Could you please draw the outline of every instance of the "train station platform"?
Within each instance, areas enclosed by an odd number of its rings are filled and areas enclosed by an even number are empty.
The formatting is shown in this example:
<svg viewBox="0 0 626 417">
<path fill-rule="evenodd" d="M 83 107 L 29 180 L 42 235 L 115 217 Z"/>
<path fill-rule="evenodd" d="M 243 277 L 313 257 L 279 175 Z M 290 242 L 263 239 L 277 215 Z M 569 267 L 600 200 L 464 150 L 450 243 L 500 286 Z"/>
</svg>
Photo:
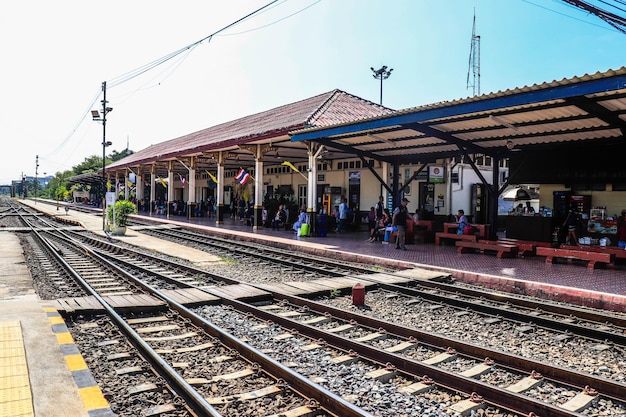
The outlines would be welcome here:
<svg viewBox="0 0 626 417">
<path fill-rule="evenodd" d="M 139 219 L 163 225 L 183 226 L 219 234 L 231 234 L 242 240 L 257 241 L 330 257 L 381 264 L 434 269 L 447 272 L 457 280 L 499 290 L 571 302 L 585 306 L 626 312 L 626 270 L 623 265 L 617 268 L 591 270 L 581 265 L 559 264 L 546 264 L 544 257 L 504 258 L 481 254 L 459 254 L 454 246 L 436 246 L 432 243 L 407 245 L 408 251 L 395 250 L 395 244 L 367 243 L 367 231 L 332 233 L 325 237 L 299 237 L 289 230 L 254 229 L 237 220 L 226 218 L 224 224 L 216 225 L 214 218 L 201 217 L 189 219 L 179 216 L 148 215 L 138 214 Z M 55 417 L 62 414 L 66 417 L 108 417 L 113 415 L 105 399 L 91 377 L 60 316 L 51 304 L 38 299 L 16 234 L 7 231 L 0 234 L 0 417 Z M 131 226 L 125 236 L 112 238 L 152 250 L 173 254 L 190 260 L 200 267 L 206 263 L 219 262 L 218 258 L 201 251 L 151 237 Z M 103 237 L 101 213 L 58 209 L 53 205 L 29 201 L 25 203 L 51 216 L 61 217 L 70 224 L 78 224 Z"/>
<path fill-rule="evenodd" d="M 368 232 L 364 230 L 341 233 L 330 233 L 325 237 L 299 237 L 291 230 L 254 229 L 243 222 L 226 216 L 223 223 L 217 226 L 215 218 L 156 215 L 143 212 L 135 215 L 141 220 L 162 224 L 168 224 L 201 229 L 220 234 L 233 234 L 244 240 L 258 240 L 300 251 L 351 260 L 409 267 L 416 266 L 446 271 L 459 281 L 513 293 L 543 297 L 591 307 L 622 311 L 626 311 L 626 265 L 603 269 L 591 269 L 579 264 L 547 264 L 544 257 L 497 258 L 493 255 L 476 253 L 458 254 L 455 246 L 440 246 L 430 243 L 407 245 L 407 251 L 396 250 L 394 244 L 367 243 Z M 78 221 L 91 231 L 102 235 L 102 214 L 95 209 L 91 214 L 71 209 L 67 215 L 50 204 L 34 204 L 32 200 L 22 201 L 50 214 Z M 119 238 L 125 242 L 156 249 L 163 242 L 128 228 L 127 236 Z M 200 252 L 192 261 L 198 263 L 214 261 L 206 253 L 181 246 L 180 250 L 188 257 L 196 256 L 194 252 Z"/>
</svg>

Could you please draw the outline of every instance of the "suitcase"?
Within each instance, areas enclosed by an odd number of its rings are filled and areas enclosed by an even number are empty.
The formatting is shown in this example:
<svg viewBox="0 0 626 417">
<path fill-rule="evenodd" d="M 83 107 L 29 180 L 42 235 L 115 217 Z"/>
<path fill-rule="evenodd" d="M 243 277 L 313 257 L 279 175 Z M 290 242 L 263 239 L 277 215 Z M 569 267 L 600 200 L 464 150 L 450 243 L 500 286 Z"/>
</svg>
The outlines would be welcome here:
<svg viewBox="0 0 626 417">
<path fill-rule="evenodd" d="M 307 223 L 305 223 L 301 225 L 300 230 L 300 236 L 308 236 L 309 234 L 309 224 Z"/>
</svg>

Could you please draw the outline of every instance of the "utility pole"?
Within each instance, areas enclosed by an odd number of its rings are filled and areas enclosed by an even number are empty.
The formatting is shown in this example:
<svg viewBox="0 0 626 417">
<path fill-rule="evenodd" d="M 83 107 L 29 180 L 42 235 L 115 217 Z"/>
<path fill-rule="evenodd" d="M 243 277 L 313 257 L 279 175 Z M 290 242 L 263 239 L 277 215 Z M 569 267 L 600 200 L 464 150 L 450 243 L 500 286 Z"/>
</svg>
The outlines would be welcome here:
<svg viewBox="0 0 626 417">
<path fill-rule="evenodd" d="M 38 184 L 38 169 L 39 165 L 38 160 L 38 155 L 36 155 L 36 166 L 35 175 L 34 190 L 33 197 L 36 205 L 37 192 Z"/>
<path fill-rule="evenodd" d="M 107 114 L 113 110 L 111 107 L 107 107 L 106 92 L 107 92 L 106 81 L 102 82 L 103 99 L 101 100 L 102 105 L 102 111 L 95 110 L 91 110 L 93 121 L 102 122 L 103 129 L 102 132 L 102 191 L 103 227 L 103 231 L 106 231 L 106 193 L 108 189 L 106 182 L 106 177 L 105 170 L 106 164 L 105 160 L 106 156 L 106 147 L 111 145 L 112 143 L 106 141 L 106 128 Z"/>
<path fill-rule="evenodd" d="M 387 69 L 388 67 L 383 65 L 380 69 L 376 70 L 375 71 L 373 67 L 371 67 L 371 71 L 373 72 L 373 77 L 380 80 L 380 103 L 378 104 L 382 105 L 383 89 L 383 80 L 387 79 L 390 76 L 393 69 Z"/>
</svg>

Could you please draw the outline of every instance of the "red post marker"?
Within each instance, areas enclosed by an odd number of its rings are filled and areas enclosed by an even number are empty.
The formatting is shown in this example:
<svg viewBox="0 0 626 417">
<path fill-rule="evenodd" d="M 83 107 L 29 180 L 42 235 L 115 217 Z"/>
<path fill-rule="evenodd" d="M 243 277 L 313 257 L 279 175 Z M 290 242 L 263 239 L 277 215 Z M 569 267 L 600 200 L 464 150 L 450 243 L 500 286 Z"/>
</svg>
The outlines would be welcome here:
<svg viewBox="0 0 626 417">
<path fill-rule="evenodd" d="M 365 304 L 365 287 L 362 283 L 358 283 L 353 286 L 352 291 L 353 304 L 356 306 L 361 306 Z"/>
</svg>

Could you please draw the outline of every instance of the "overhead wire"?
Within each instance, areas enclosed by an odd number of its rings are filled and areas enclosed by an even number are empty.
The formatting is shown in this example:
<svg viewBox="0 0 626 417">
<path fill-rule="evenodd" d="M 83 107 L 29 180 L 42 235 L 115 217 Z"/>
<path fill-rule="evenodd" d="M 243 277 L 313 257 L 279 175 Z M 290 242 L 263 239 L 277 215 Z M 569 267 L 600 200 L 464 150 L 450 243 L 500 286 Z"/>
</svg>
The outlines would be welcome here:
<svg viewBox="0 0 626 417">
<path fill-rule="evenodd" d="M 272 0 L 272 1 L 214 32 L 194 42 L 155 60 L 141 66 L 114 78 L 107 82 L 107 87 L 110 88 L 123 84 L 161 65 L 186 52 L 187 54 L 172 70 L 168 76 L 169 77 L 180 64 L 194 49 L 205 41 L 209 41 L 216 35 L 247 20 L 263 11 L 281 0 Z M 65 138 L 51 153 L 54 153 L 58 151 L 67 144 L 67 143 L 74 135 L 87 116 L 102 93 L 102 89 L 98 89 L 98 91 L 68 135 Z"/>
<path fill-rule="evenodd" d="M 153 61 L 127 73 L 117 77 L 107 82 L 107 85 L 113 87 L 128 81 L 166 62 L 184 52 L 196 47 L 206 40 L 209 40 L 214 36 L 238 24 L 239 24 L 262 11 L 280 0 L 274 0 L 239 19 L 231 23 L 203 38 Z"/>
<path fill-rule="evenodd" d="M 622 33 L 626 34 L 626 18 L 607 11 L 598 7 L 594 5 L 589 2 L 582 0 L 561 0 L 564 2 L 572 5 L 582 10 L 584 10 L 598 17 L 606 22 Z M 617 8 L 619 10 L 623 10 L 613 5 L 609 5 L 609 6 Z M 602 3 L 609 4 L 602 0 L 599 0 Z"/>
<path fill-rule="evenodd" d="M 265 25 L 244 31 L 231 33 L 224 35 L 219 35 L 223 37 L 226 36 L 233 36 L 247 33 L 266 28 L 298 14 L 312 7 L 322 0 L 316 0 L 316 1 L 307 6 L 300 9 L 289 15 L 283 17 L 279 19 Z"/>
<path fill-rule="evenodd" d="M 535 3 L 529 0 L 520 0 L 533 6 L 538 7 L 551 12 L 583 23 L 603 29 L 612 31 L 613 29 L 609 28 L 605 26 L 574 17 L 565 13 L 560 12 L 542 5 Z M 552 0 L 556 3 L 563 3 L 563 0 Z M 578 9 L 574 6 L 568 3 L 568 6 L 573 9 Z"/>
</svg>

